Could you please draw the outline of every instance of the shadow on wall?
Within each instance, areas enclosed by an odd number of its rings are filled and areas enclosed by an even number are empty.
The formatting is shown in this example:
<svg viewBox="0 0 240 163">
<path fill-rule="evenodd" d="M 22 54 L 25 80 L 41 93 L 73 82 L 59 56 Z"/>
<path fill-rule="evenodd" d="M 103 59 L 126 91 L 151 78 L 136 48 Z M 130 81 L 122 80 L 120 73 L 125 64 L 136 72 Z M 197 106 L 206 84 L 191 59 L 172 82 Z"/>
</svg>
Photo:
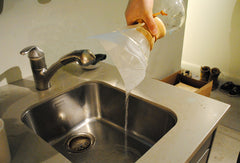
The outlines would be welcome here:
<svg viewBox="0 0 240 163">
<path fill-rule="evenodd" d="M 39 0 L 37 1 L 41 4 L 45 4 L 50 2 L 52 0 Z"/>
<path fill-rule="evenodd" d="M 3 116 L 11 105 L 15 102 L 19 100 L 29 94 L 29 90 L 31 90 L 31 92 L 35 92 L 37 91 L 35 88 L 34 81 L 25 79 L 22 79 L 22 74 L 19 67 L 16 66 L 9 69 L 1 74 L 0 75 L 0 82 L 4 79 L 6 79 L 8 84 L 16 86 L 17 87 L 3 87 L 3 89 L 1 89 L 0 106 L 0 117 L 4 117 Z M 22 88 L 28 88 L 26 89 L 20 89 Z"/>
<path fill-rule="evenodd" d="M 22 79 L 22 74 L 20 68 L 18 66 L 14 66 L 16 67 L 13 67 L 7 70 L 1 74 L 0 75 L 0 82 L 4 79 L 6 79 L 8 84 Z"/>
<path fill-rule="evenodd" d="M 2 13 L 4 0 L 0 0 L 0 15 Z"/>
<path fill-rule="evenodd" d="M 20 68 L 18 66 L 14 66 L 16 67 L 13 67 L 7 70 L 1 74 L 0 75 L 0 82 L 5 79 L 6 79 L 7 83 L 13 85 L 21 87 L 31 89 L 29 90 L 35 91 L 35 86 L 34 81 L 26 79 L 24 79 L 22 78 L 22 74 Z"/>
<path fill-rule="evenodd" d="M 239 65 L 240 61 L 240 49 L 239 45 L 240 39 L 240 18 L 239 20 L 240 12 L 240 0 L 237 0 L 235 4 L 234 9 L 232 14 L 231 27 L 230 37 L 231 49 L 231 53 L 230 68 L 229 70 L 231 74 L 235 75 L 234 76 L 239 78 L 240 74 L 240 69 Z"/>
</svg>

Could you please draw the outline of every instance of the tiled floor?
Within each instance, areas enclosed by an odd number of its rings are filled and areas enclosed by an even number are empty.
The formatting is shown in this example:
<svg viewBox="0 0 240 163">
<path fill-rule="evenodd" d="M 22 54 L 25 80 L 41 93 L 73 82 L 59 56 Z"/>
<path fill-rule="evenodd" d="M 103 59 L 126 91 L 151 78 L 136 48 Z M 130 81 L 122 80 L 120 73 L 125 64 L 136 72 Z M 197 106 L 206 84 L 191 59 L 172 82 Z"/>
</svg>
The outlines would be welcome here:
<svg viewBox="0 0 240 163">
<path fill-rule="evenodd" d="M 227 103 L 231 105 L 230 109 L 226 115 L 224 117 L 220 123 L 226 127 L 236 130 L 240 132 L 240 96 L 236 97 L 232 97 L 228 96 L 220 91 L 219 89 L 216 90 L 211 92 L 211 98 L 213 98 L 223 102 Z"/>
<path fill-rule="evenodd" d="M 213 98 L 226 103 L 230 104 L 231 106 L 230 110 L 221 121 L 216 133 L 212 148 L 209 159 L 209 163 L 237 163 L 237 158 L 240 151 L 240 97 L 230 97 L 218 90 L 216 90 L 211 93 L 211 98 Z"/>
<path fill-rule="evenodd" d="M 240 132 L 237 131 L 220 125 L 217 130 L 213 144 L 208 163 L 237 163 L 237 160 L 240 149 Z"/>
</svg>

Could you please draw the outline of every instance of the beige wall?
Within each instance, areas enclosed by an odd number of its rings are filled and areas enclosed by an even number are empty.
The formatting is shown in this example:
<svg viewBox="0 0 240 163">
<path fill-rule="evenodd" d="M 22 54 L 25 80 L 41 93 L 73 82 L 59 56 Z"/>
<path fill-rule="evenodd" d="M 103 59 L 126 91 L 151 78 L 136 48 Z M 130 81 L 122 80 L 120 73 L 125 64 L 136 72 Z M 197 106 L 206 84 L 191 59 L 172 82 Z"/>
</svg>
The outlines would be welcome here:
<svg viewBox="0 0 240 163">
<path fill-rule="evenodd" d="M 76 49 L 84 49 L 88 48 L 96 53 L 105 52 L 104 50 L 96 40 L 90 39 L 87 37 L 99 34 L 109 32 L 126 25 L 125 20 L 124 13 L 128 0 L 106 0 L 102 1 L 98 0 L 52 0 L 48 3 L 42 4 L 39 2 L 48 0 L 5 0 L 3 11 L 0 15 L 0 54 L 1 58 L 0 63 L 0 86 L 28 76 L 32 75 L 29 61 L 27 57 L 19 55 L 19 51 L 25 47 L 31 45 L 38 45 L 45 53 L 46 62 L 48 66 L 65 54 Z M 174 34 L 170 35 L 159 41 L 156 44 L 149 60 L 148 75 L 155 78 L 161 78 L 180 69 L 184 28 L 182 30 Z M 108 56 L 107 62 L 112 63 Z"/>
<path fill-rule="evenodd" d="M 182 58 L 182 67 L 187 68 L 199 73 L 200 69 L 200 66 L 205 65 L 212 67 L 218 67 L 222 72 L 221 77 L 227 76 L 240 80 L 240 0 L 199 0 L 201 1 L 190 0 L 188 3 L 188 15 L 187 17 L 183 51 Z"/>
<path fill-rule="evenodd" d="M 38 45 L 45 53 L 46 62 L 48 66 L 65 54 L 73 50 L 89 48 L 94 52 L 103 52 L 102 47 L 98 44 L 96 40 L 90 39 L 87 37 L 97 34 L 108 32 L 124 24 L 125 23 L 124 14 L 125 6 L 127 1 L 116 1 L 108 0 L 103 2 L 96 0 L 52 0 L 48 3 L 43 4 L 39 3 L 44 0 L 5 0 L 3 10 L 0 16 L 0 54 L 1 58 L 0 63 L 0 86 L 23 77 L 32 75 L 29 61 L 27 56 L 20 56 L 19 51 L 25 47 L 31 45 Z"/>
</svg>

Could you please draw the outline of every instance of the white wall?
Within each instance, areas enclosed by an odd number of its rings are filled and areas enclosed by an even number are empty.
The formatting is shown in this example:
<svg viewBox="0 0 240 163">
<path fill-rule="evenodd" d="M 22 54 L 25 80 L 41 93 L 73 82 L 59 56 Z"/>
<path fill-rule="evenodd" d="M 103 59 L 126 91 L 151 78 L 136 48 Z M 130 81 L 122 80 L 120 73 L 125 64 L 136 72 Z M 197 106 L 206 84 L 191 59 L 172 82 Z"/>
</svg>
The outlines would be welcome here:
<svg viewBox="0 0 240 163">
<path fill-rule="evenodd" d="M 26 56 L 21 56 L 18 52 L 25 47 L 31 45 L 37 45 L 45 52 L 45 56 L 48 67 L 66 53 L 78 49 L 83 49 L 90 48 L 94 53 L 106 52 L 96 40 L 90 39 L 87 37 L 99 34 L 109 32 L 126 25 L 124 14 L 128 0 L 106 0 L 102 1 L 98 0 L 52 0 L 48 3 L 43 4 L 39 2 L 48 0 L 5 0 L 3 10 L 0 16 L 0 54 L 1 58 L 0 63 L 0 86 L 26 77 L 32 75 L 29 60 Z M 149 62 L 148 73 L 151 77 L 160 78 L 172 73 L 180 68 L 184 29 L 157 42 L 151 54 Z M 111 63 L 108 57 L 107 62 Z"/>
<path fill-rule="evenodd" d="M 187 68 L 194 71 L 198 73 L 200 72 L 200 66 L 206 65 L 212 67 L 217 67 L 222 71 L 221 77 L 229 77 L 237 79 L 235 80 L 240 80 L 240 0 L 199 0 L 201 1 L 190 0 L 188 3 L 188 14 L 186 23 L 186 27 L 184 39 L 184 44 L 182 58 L 182 67 Z"/>
<path fill-rule="evenodd" d="M 0 54 L 1 58 L 0 63 L 0 84 L 3 85 L 23 77 L 23 78 L 32 74 L 29 61 L 27 56 L 20 56 L 19 51 L 25 47 L 31 45 L 38 45 L 45 53 L 46 62 L 48 66 L 59 59 L 60 57 L 69 52 L 78 49 L 83 49 L 88 48 L 97 53 L 103 51 L 102 47 L 96 41 L 87 37 L 97 34 L 108 32 L 124 24 L 125 23 L 124 14 L 125 6 L 127 1 L 116 1 L 108 0 L 103 2 L 96 0 L 52 0 L 48 3 L 44 4 L 39 3 L 37 0 L 5 0 L 3 10 L 0 16 Z"/>
</svg>

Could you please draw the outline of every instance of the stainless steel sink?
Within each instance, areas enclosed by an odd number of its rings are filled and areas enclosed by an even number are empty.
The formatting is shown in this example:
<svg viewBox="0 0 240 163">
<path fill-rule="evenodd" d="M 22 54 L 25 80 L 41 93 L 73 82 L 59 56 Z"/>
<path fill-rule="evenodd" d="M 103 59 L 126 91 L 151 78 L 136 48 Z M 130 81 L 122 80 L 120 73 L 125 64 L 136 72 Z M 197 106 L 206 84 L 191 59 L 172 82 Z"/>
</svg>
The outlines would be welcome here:
<svg viewBox="0 0 240 163">
<path fill-rule="evenodd" d="M 129 95 L 128 122 L 127 131 L 124 130 L 125 120 L 125 93 L 105 83 L 91 82 L 87 82 L 72 90 L 47 101 L 27 109 L 22 115 L 22 121 L 40 137 L 50 144 L 72 162 L 134 162 L 144 154 L 148 150 L 176 124 L 177 119 L 174 114 L 153 104 L 147 102 L 140 98 Z"/>
</svg>

